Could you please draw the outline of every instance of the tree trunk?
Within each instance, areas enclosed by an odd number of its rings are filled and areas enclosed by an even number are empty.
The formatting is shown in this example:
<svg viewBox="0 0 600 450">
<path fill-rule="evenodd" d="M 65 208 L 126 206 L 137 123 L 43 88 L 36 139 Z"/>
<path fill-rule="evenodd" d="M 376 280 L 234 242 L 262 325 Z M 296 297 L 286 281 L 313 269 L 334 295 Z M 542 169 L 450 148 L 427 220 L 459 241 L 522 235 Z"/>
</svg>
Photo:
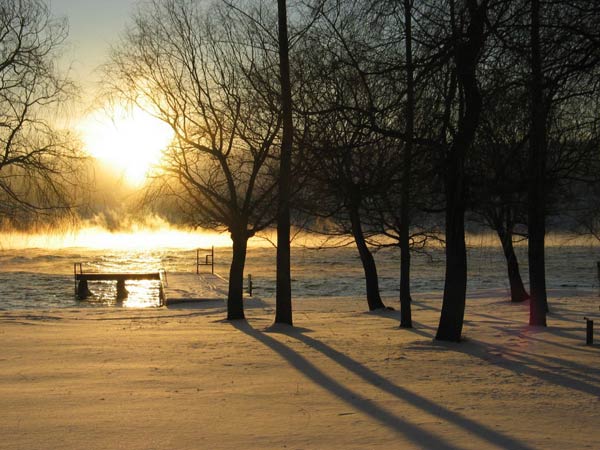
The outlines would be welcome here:
<svg viewBox="0 0 600 450">
<path fill-rule="evenodd" d="M 466 154 L 472 144 L 479 121 L 482 101 L 478 85 L 476 72 L 480 54 L 485 40 L 484 31 L 486 12 L 485 3 L 479 6 L 476 0 L 466 0 L 470 20 L 465 39 L 456 39 L 455 59 L 457 78 L 464 93 L 464 112 L 459 119 L 458 128 L 446 160 L 446 221 L 445 225 L 446 241 L 446 270 L 443 303 L 436 339 L 456 342 L 460 341 L 464 319 L 467 279 L 467 263 L 464 226 L 465 205 L 464 166 Z"/>
<path fill-rule="evenodd" d="M 244 271 L 246 257 L 248 236 L 244 233 L 232 233 L 233 247 L 233 254 L 230 268 L 227 307 L 227 320 L 245 320 L 243 300 L 243 293 Z"/>
<path fill-rule="evenodd" d="M 519 266 L 513 243 L 513 236 L 511 228 L 498 227 L 496 230 L 502 245 L 503 251 L 507 262 L 508 276 L 511 294 L 511 302 L 515 303 L 522 302 L 529 299 L 529 295 L 526 291 L 520 273 Z"/>
<path fill-rule="evenodd" d="M 410 216 L 411 186 L 411 181 L 414 123 L 414 79 L 412 55 L 412 19 L 411 14 L 412 0 L 404 0 L 405 36 L 406 66 L 407 104 L 405 117 L 406 121 L 406 135 L 403 170 L 400 234 L 401 263 L 400 274 L 400 307 L 401 315 L 400 328 L 412 328 L 411 294 L 410 289 L 410 249 L 409 244 Z"/>
<path fill-rule="evenodd" d="M 368 305 L 370 311 L 386 308 L 381 299 L 378 282 L 378 276 L 375 262 L 373 256 L 366 243 L 363 232 L 360 217 L 357 205 L 352 204 L 349 209 L 352 231 L 364 270 Z"/>
<path fill-rule="evenodd" d="M 453 157 L 452 166 L 446 176 L 446 221 L 445 225 L 446 243 L 446 266 L 443 302 L 440 320 L 435 339 L 458 342 L 461 338 L 466 299 L 467 273 L 467 261 L 464 228 L 464 217 L 465 213 L 462 166 L 462 161 L 457 161 Z"/>
<path fill-rule="evenodd" d="M 531 97 L 530 103 L 531 121 L 529 167 L 530 174 L 528 204 L 528 256 L 531 300 L 529 324 L 535 326 L 546 326 L 547 298 L 545 276 L 545 192 L 546 140 L 546 120 L 547 110 L 544 99 L 540 38 L 540 0 L 531 0 Z"/>
<path fill-rule="evenodd" d="M 293 324 L 291 296 L 290 249 L 290 210 L 291 156 L 293 140 L 292 102 L 289 61 L 289 48 L 287 24 L 287 13 L 286 0 L 278 0 L 278 26 L 279 62 L 281 89 L 281 99 L 283 126 L 280 161 L 277 225 L 277 251 L 276 262 L 277 266 L 276 283 L 276 312 L 275 323 Z"/>
</svg>

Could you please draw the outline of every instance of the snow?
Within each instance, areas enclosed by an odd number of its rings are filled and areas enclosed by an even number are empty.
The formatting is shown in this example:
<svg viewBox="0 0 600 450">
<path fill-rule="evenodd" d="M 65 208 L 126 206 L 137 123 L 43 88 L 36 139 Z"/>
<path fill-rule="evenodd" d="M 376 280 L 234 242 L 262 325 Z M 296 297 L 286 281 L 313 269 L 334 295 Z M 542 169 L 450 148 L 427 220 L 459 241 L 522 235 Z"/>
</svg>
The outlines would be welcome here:
<svg viewBox="0 0 600 450">
<path fill-rule="evenodd" d="M 433 340 L 441 303 L 439 293 L 416 295 L 413 307 L 414 330 L 399 329 L 399 311 L 365 313 L 366 302 L 360 298 L 303 299 L 294 303 L 296 328 L 273 326 L 274 300 L 246 299 L 248 322 L 224 322 L 224 302 L 214 301 L 143 310 L 106 308 L 0 312 L 0 332 L 3 348 L 0 358 L 0 449 L 412 449 L 596 449 L 600 440 L 600 345 L 585 346 L 585 316 L 600 320 L 597 297 L 573 298 L 569 291 L 553 292 L 548 329 L 528 327 L 528 305 L 514 305 L 490 291 L 487 297 L 468 299 L 463 343 L 442 343 Z"/>
<path fill-rule="evenodd" d="M 198 274 L 194 273 L 177 272 L 173 273 L 167 273 L 166 283 L 164 284 L 165 304 L 170 305 L 183 303 L 213 300 L 220 300 L 225 301 L 227 297 L 228 287 L 227 281 L 218 275 L 209 273 L 202 273 Z"/>
</svg>

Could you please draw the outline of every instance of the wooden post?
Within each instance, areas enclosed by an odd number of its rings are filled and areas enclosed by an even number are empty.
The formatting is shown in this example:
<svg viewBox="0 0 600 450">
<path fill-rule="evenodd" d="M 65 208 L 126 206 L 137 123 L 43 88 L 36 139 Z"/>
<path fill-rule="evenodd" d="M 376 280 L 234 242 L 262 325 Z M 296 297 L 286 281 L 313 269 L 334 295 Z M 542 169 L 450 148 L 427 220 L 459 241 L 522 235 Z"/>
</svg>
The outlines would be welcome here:
<svg viewBox="0 0 600 450">
<path fill-rule="evenodd" d="M 214 274 L 214 246 L 211 246 L 211 274 Z"/>
<path fill-rule="evenodd" d="M 77 286 L 76 294 L 78 299 L 81 300 L 85 300 L 91 293 L 89 289 L 87 280 L 83 279 L 81 280 L 80 280 Z"/>
<path fill-rule="evenodd" d="M 117 281 L 117 300 L 122 300 L 128 297 L 128 292 L 125 287 L 125 281 L 124 279 L 120 279 L 118 280 Z"/>
<path fill-rule="evenodd" d="M 165 297 L 163 285 L 162 281 L 160 281 L 159 288 L 159 306 L 164 306 L 165 302 Z"/>
<path fill-rule="evenodd" d="M 80 295 L 79 286 L 78 282 L 77 281 L 77 268 L 79 268 L 79 274 L 82 274 L 82 263 L 80 262 L 78 263 L 74 263 L 73 267 L 74 273 L 74 285 L 75 295 L 78 296 Z M 90 292 L 87 289 L 87 281 L 85 286 L 86 292 Z"/>
<path fill-rule="evenodd" d="M 593 324 L 594 324 L 593 320 L 589 319 L 586 317 L 583 318 L 586 320 L 586 345 L 593 345 Z"/>
<path fill-rule="evenodd" d="M 248 292 L 250 297 L 252 297 L 253 293 L 253 288 L 252 275 L 250 274 L 248 274 Z"/>
<path fill-rule="evenodd" d="M 597 261 L 597 276 L 599 284 L 599 297 L 600 295 L 600 261 Z"/>
</svg>

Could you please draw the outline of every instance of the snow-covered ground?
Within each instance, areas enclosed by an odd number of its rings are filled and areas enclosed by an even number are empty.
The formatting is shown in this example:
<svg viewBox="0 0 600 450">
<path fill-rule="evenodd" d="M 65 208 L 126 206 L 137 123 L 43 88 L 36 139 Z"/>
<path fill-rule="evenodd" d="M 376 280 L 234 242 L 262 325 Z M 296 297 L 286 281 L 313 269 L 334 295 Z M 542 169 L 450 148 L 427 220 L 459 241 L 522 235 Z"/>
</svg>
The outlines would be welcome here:
<svg viewBox="0 0 600 450">
<path fill-rule="evenodd" d="M 439 319 L 440 293 L 416 295 L 413 307 L 414 330 L 398 329 L 399 312 L 368 313 L 363 298 L 307 298 L 295 303 L 295 328 L 272 326 L 274 307 L 271 298 L 247 300 L 247 323 L 224 322 L 224 304 L 218 301 L 156 309 L 72 308 L 0 312 L 0 405 L 1 449 L 411 449 L 597 449 L 600 441 L 600 345 L 585 346 L 585 315 L 595 317 L 600 326 L 599 299 L 595 296 L 572 298 L 570 291 L 553 291 L 548 329 L 527 327 L 528 305 L 512 305 L 494 291 L 468 301 L 463 343 L 443 343 L 432 340 Z"/>
<path fill-rule="evenodd" d="M 176 272 L 174 273 L 169 273 L 164 281 L 164 293 L 165 297 L 164 304 L 169 305 L 211 300 L 226 300 L 228 291 L 228 281 L 217 275 L 209 273 L 188 273 Z"/>
</svg>

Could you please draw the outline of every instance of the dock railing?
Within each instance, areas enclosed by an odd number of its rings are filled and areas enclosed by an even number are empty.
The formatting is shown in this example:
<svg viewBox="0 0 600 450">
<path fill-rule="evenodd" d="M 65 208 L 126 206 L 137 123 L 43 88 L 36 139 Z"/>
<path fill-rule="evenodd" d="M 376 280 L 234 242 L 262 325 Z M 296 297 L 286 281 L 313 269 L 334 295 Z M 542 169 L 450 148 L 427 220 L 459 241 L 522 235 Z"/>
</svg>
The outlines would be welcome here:
<svg viewBox="0 0 600 450">
<path fill-rule="evenodd" d="M 163 268 L 160 268 L 159 270 L 159 274 L 160 280 L 162 284 L 164 287 L 168 287 L 167 271 Z"/>
<path fill-rule="evenodd" d="M 214 245 L 210 248 L 196 248 L 196 273 L 199 274 L 200 266 L 211 266 L 211 274 L 214 274 Z"/>
</svg>

